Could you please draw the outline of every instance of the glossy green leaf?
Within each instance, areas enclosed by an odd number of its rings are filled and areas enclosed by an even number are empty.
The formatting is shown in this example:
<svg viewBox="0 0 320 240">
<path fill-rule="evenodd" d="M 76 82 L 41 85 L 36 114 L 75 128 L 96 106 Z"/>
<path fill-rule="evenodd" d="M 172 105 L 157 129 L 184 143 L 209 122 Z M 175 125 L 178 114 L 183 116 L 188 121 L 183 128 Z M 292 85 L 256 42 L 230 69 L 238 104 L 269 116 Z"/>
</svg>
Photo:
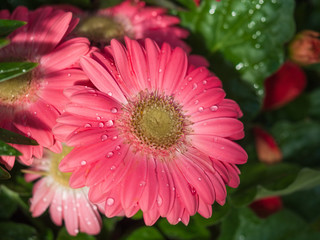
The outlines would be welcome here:
<svg viewBox="0 0 320 240">
<path fill-rule="evenodd" d="M 35 240 L 39 239 L 37 235 L 37 231 L 32 227 L 28 225 L 20 223 L 14 222 L 0 222 L 0 225 L 1 239 L 6 240 Z"/>
<path fill-rule="evenodd" d="M 63 227 L 59 232 L 57 237 L 56 240 L 94 240 L 96 239 L 95 236 L 90 235 L 83 233 L 79 233 L 75 236 L 71 236 L 67 231 L 65 227 Z"/>
<path fill-rule="evenodd" d="M 148 239 L 157 240 L 163 240 L 165 239 L 158 230 L 154 227 L 149 227 L 143 226 L 145 227 L 141 227 L 133 231 L 126 239 L 129 240 L 138 240 L 136 239 L 143 240 L 150 240 Z"/>
<path fill-rule="evenodd" d="M 4 47 L 10 43 L 10 41 L 8 39 L 4 38 L 0 38 L 0 48 Z"/>
<path fill-rule="evenodd" d="M 320 238 L 320 233 L 318 232 L 311 231 L 309 225 L 304 220 L 294 213 L 288 210 L 284 210 L 272 215 L 266 219 L 259 219 L 249 208 L 241 208 L 237 210 L 234 210 L 230 216 L 222 224 L 221 233 L 218 240 L 266 240 L 281 240 L 285 239 L 304 240 L 315 240 Z"/>
<path fill-rule="evenodd" d="M 258 189 L 256 197 L 257 199 L 276 195 L 285 195 L 296 192 L 297 191 L 314 187 L 320 185 L 320 171 L 307 168 L 303 168 L 298 174 L 295 180 L 289 185 L 285 188 L 280 190 L 269 190 L 262 186 L 259 186 Z"/>
<path fill-rule="evenodd" d="M 320 156 L 320 137 L 320 122 L 314 121 L 308 119 L 303 121 L 291 123 L 292 122 L 286 121 L 276 122 L 271 129 L 271 133 L 280 147 L 283 155 L 284 160 L 297 163 L 301 165 L 308 166 L 320 166 L 319 160 Z"/>
<path fill-rule="evenodd" d="M 10 179 L 11 177 L 10 173 L 2 167 L 0 165 L 0 180 Z"/>
<path fill-rule="evenodd" d="M 4 191 L 4 190 L 1 186 L 0 191 L 0 203 L 1 201 L 0 208 L 0 219 L 9 219 L 14 213 L 17 209 L 18 206 L 16 202 L 12 200 L 11 196 L 9 195 L 7 191 Z"/>
<path fill-rule="evenodd" d="M 19 151 L 14 148 L 6 143 L 0 140 L 0 157 L 1 155 L 10 156 L 18 156 L 22 155 Z"/>
<path fill-rule="evenodd" d="M 14 20 L 0 19 L 0 35 L 1 37 L 9 35 L 12 32 L 18 28 L 26 24 L 26 22 Z"/>
<path fill-rule="evenodd" d="M 185 240 L 202 239 L 210 239 L 210 233 L 206 226 L 204 225 L 199 221 L 198 222 L 198 217 L 191 217 L 188 226 L 186 226 L 182 223 L 181 222 L 176 225 L 172 225 L 167 222 L 167 220 L 163 219 L 162 218 L 159 222 L 158 220 L 158 225 L 162 233 L 166 235 L 169 239 Z"/>
<path fill-rule="evenodd" d="M 259 191 L 263 188 L 267 189 L 271 192 L 276 192 L 281 195 L 282 191 L 283 191 L 294 182 L 298 175 L 299 169 L 297 166 L 290 164 L 280 164 L 269 166 L 262 164 L 255 164 L 251 163 L 244 166 L 241 169 L 242 174 L 240 176 L 240 186 L 230 194 L 230 199 L 233 204 L 237 206 L 241 206 L 250 204 L 253 200 L 257 199 L 257 195 Z"/>
<path fill-rule="evenodd" d="M 21 135 L 11 131 L 1 128 L 0 129 L 0 140 L 4 141 L 4 142 L 16 144 L 31 145 L 38 145 L 38 143 L 34 140 Z"/>
<path fill-rule="evenodd" d="M 259 96 L 263 96 L 263 80 L 277 70 L 284 61 L 284 43 L 291 39 L 295 29 L 293 16 L 294 4 L 294 0 L 243 0 L 239 1 L 229 0 L 225 0 L 217 2 L 216 0 L 202 0 L 199 8 L 195 7 L 189 11 L 182 11 L 178 13 L 181 18 L 181 24 L 185 27 L 190 29 L 195 38 L 199 39 L 199 44 L 205 44 L 207 49 L 212 53 L 219 51 L 230 61 L 234 64 L 235 69 L 240 72 L 244 80 L 250 84 Z"/>
<path fill-rule="evenodd" d="M 38 64 L 37 63 L 27 62 L 0 62 L 0 82 L 2 82 L 8 80 L 12 78 L 17 77 L 26 73 L 37 67 Z"/>
</svg>

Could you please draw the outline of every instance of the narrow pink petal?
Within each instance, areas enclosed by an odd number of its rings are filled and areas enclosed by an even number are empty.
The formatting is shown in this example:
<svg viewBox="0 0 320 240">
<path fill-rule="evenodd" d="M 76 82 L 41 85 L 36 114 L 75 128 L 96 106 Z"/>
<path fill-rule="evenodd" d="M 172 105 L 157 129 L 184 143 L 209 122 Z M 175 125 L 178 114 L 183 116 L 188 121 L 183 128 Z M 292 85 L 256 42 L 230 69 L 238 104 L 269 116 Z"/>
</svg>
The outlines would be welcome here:
<svg viewBox="0 0 320 240">
<path fill-rule="evenodd" d="M 105 183 L 104 181 L 102 182 L 100 182 L 90 187 L 89 190 L 88 197 L 91 202 L 95 204 L 101 203 L 100 204 L 105 202 L 108 195 L 108 192 L 104 192 L 102 189 L 102 187 Z"/>
<path fill-rule="evenodd" d="M 62 213 L 63 209 L 62 200 L 62 192 L 61 188 L 57 187 L 54 192 L 54 196 L 49 210 L 50 216 L 52 220 L 56 225 L 60 226 L 62 223 Z"/>
<path fill-rule="evenodd" d="M 198 213 L 205 218 L 210 218 L 212 215 L 212 208 L 211 204 L 208 204 L 204 203 L 200 198 L 199 200 L 199 204 Z"/>
<path fill-rule="evenodd" d="M 239 120 L 232 118 L 212 118 L 214 119 L 210 119 L 203 121 L 194 123 L 192 126 L 193 131 L 194 130 L 191 134 L 202 135 L 206 135 L 224 137 L 228 137 L 234 139 L 238 136 L 240 140 L 244 136 L 243 125 Z"/>
<path fill-rule="evenodd" d="M 70 235 L 74 236 L 78 234 L 79 230 L 79 223 L 75 200 L 74 191 L 70 189 L 65 189 L 62 194 L 63 194 L 62 200 L 64 209 L 63 210 L 63 217 L 65 224 L 67 230 Z"/>
<path fill-rule="evenodd" d="M 167 66 L 164 70 L 163 84 L 162 85 L 161 89 L 165 91 L 167 95 L 171 95 L 174 91 L 176 86 L 179 86 L 183 79 L 185 78 L 187 69 L 187 63 L 188 65 L 186 53 L 180 48 L 175 48 L 171 55 L 170 59 L 167 64 Z"/>
<path fill-rule="evenodd" d="M 93 59 L 86 57 L 82 57 L 80 61 L 80 64 L 85 73 L 86 73 L 95 86 L 101 91 L 116 99 L 118 102 L 127 103 L 127 100 L 123 94 L 123 93 L 113 78 L 108 72 L 106 69 L 105 69 Z"/>
<path fill-rule="evenodd" d="M 121 205 L 120 195 L 120 191 L 121 187 L 119 185 L 115 185 L 112 191 L 110 191 L 107 195 L 105 206 L 105 214 L 107 217 L 111 217 L 118 216 L 123 214 L 123 209 Z"/>
<path fill-rule="evenodd" d="M 164 75 L 165 70 L 169 60 L 170 60 L 172 50 L 169 44 L 165 43 L 164 43 L 161 48 L 159 56 L 159 64 L 156 70 L 158 75 L 158 82 L 156 82 L 157 86 L 156 84 L 157 90 L 161 91 L 163 87 Z"/>
<path fill-rule="evenodd" d="M 190 185 L 185 178 L 178 167 L 172 163 L 168 165 L 171 174 L 173 178 L 176 194 L 176 199 L 178 198 L 183 203 L 185 207 L 188 211 L 190 215 L 194 215 L 196 213 L 198 206 L 198 197 L 196 193 L 196 191 L 193 186 Z"/>
<path fill-rule="evenodd" d="M 145 41 L 146 53 L 148 67 L 149 71 L 150 85 L 149 85 L 152 91 L 156 90 L 158 79 L 158 65 L 159 49 L 157 45 L 151 39 L 147 38 Z"/>
<path fill-rule="evenodd" d="M 80 83 L 89 81 L 89 79 L 85 73 L 79 69 L 64 69 L 66 70 L 61 70 L 49 73 L 46 74 L 44 79 L 42 83 L 44 88 L 45 87 L 51 89 L 60 89 L 58 90 L 64 89 L 73 85 L 77 83 Z"/>
<path fill-rule="evenodd" d="M 124 180 L 123 185 L 124 183 L 121 193 L 121 202 L 124 209 L 132 207 L 135 203 L 139 202 L 142 193 L 145 187 L 147 179 L 146 180 L 147 175 L 147 171 L 148 167 L 147 163 L 148 159 L 144 156 L 138 154 L 134 156 L 135 160 L 132 160 L 131 168 L 128 170 L 126 178 Z"/>
<path fill-rule="evenodd" d="M 156 164 L 154 160 L 155 159 L 148 159 L 147 161 L 148 169 L 147 167 L 146 185 L 140 199 L 139 204 L 143 212 L 151 211 L 153 210 L 150 210 L 156 202 L 158 194 L 158 185 L 156 171 Z"/>
<path fill-rule="evenodd" d="M 174 225 L 180 222 L 184 211 L 185 210 L 184 205 L 181 201 L 180 198 L 175 198 L 174 204 L 170 212 L 168 213 L 166 217 L 169 223 L 173 225 Z"/>
<path fill-rule="evenodd" d="M 185 210 L 187 209 L 185 209 L 182 215 L 181 220 L 183 224 L 187 226 L 189 222 L 190 218 L 190 214 Z"/>
<path fill-rule="evenodd" d="M 192 135 L 192 144 L 198 149 L 209 156 L 216 159 L 230 163 L 239 164 L 244 164 L 247 160 L 248 157 L 247 154 L 240 145 L 230 140 L 218 137 L 214 137 L 205 135 Z"/>
<path fill-rule="evenodd" d="M 160 215 L 157 209 L 155 208 L 153 209 L 143 213 L 143 215 L 144 221 L 147 226 L 151 226 L 159 219 Z"/>
<path fill-rule="evenodd" d="M 72 174 L 69 180 L 69 184 L 71 188 L 80 188 L 85 187 L 85 184 L 87 172 L 87 168 L 83 167 L 79 167 L 81 168 L 77 168 Z"/>
<path fill-rule="evenodd" d="M 53 192 L 51 188 L 53 186 L 49 186 L 47 185 L 48 183 L 46 178 L 40 180 L 34 185 L 33 192 L 33 196 L 31 200 L 31 205 L 30 210 L 32 213 L 32 217 L 37 217 L 41 215 L 48 207 L 53 197 L 54 191 Z"/>
<path fill-rule="evenodd" d="M 88 53 L 90 43 L 88 39 L 84 38 L 74 38 L 67 41 L 66 41 L 60 45 L 53 51 L 45 55 L 41 58 L 40 63 L 46 67 L 46 73 L 53 72 L 54 72 L 61 69 L 67 68 L 79 61 L 82 56 Z M 70 77 L 66 79 L 70 79 L 72 77 Z"/>
</svg>

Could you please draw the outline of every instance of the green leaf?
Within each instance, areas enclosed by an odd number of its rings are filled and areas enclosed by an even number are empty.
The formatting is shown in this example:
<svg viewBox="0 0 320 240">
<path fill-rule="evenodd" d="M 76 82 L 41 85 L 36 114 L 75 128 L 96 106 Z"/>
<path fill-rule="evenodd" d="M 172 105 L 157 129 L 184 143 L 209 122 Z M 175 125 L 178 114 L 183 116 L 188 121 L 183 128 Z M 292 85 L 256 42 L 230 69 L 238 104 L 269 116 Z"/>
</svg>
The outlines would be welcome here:
<svg viewBox="0 0 320 240">
<path fill-rule="evenodd" d="M 163 233 L 170 239 L 188 240 L 199 239 L 199 240 L 206 239 L 210 239 L 210 233 L 206 226 L 202 224 L 199 220 L 199 217 L 197 217 L 193 216 L 192 218 L 191 216 L 188 226 L 186 226 L 182 223 L 181 222 L 176 225 L 172 225 L 168 223 L 166 219 L 160 219 L 162 220 L 158 221 L 158 225 L 162 233 Z"/>
<path fill-rule="evenodd" d="M 0 35 L 1 37 L 9 35 L 12 32 L 18 28 L 26 24 L 26 22 L 14 20 L 0 19 Z"/>
<path fill-rule="evenodd" d="M 37 67 L 38 64 L 37 63 L 27 62 L 0 62 L 0 82 L 2 82 L 8 80 L 12 78 L 17 77 L 30 71 L 36 67 Z"/>
<path fill-rule="evenodd" d="M 291 123 L 287 121 L 280 121 L 275 124 L 271 129 L 271 133 L 274 137 L 280 148 L 282 152 L 284 160 L 292 162 L 297 163 L 304 166 L 319 166 L 320 150 L 319 145 L 320 147 L 320 122 L 309 120 L 297 122 L 295 123 Z"/>
<path fill-rule="evenodd" d="M 284 61 L 284 43 L 291 39 L 295 31 L 293 14 L 294 6 L 294 0 L 243 0 L 239 1 L 229 0 L 225 0 L 217 2 L 216 0 L 202 0 L 200 7 L 196 7 L 188 11 L 182 11 L 178 13 L 181 18 L 181 24 L 185 27 L 190 29 L 192 33 L 191 38 L 196 39 L 200 45 L 205 44 L 207 50 L 213 53 L 218 51 L 222 53 L 225 58 L 232 62 L 236 70 L 240 72 L 244 80 L 250 84 L 259 96 L 263 96 L 263 80 L 277 70 Z"/>
<path fill-rule="evenodd" d="M 34 140 L 26 137 L 14 132 L 1 128 L 0 129 L 0 140 L 4 141 L 4 142 L 16 144 L 31 145 L 38 145 L 38 143 Z"/>
<path fill-rule="evenodd" d="M 312 240 L 320 239 L 320 233 L 311 231 L 306 222 L 297 215 L 288 210 L 284 210 L 272 215 L 266 219 L 259 219 L 249 208 L 242 208 L 237 210 L 235 209 L 229 217 L 222 223 L 221 232 L 218 240 L 243 240 L 241 239 L 250 240 L 281 240 L 286 239 L 303 240 L 307 239 Z"/>
<path fill-rule="evenodd" d="M 138 240 L 136 239 L 143 240 L 150 240 L 148 239 L 157 240 L 163 240 L 165 239 L 158 230 L 154 227 L 149 227 L 143 226 L 145 227 L 141 227 L 132 232 L 129 237 L 125 238 L 128 240 Z"/>
<path fill-rule="evenodd" d="M 18 205 L 15 201 L 12 201 L 12 199 L 10 195 L 8 195 L 8 193 L 1 188 L 0 189 L 0 203 L 1 201 L 0 208 L 0 219 L 9 219 L 14 213 L 17 209 Z"/>
<path fill-rule="evenodd" d="M 12 178 L 11 177 L 10 173 L 0 166 L 0 180 L 4 180 Z M 0 216 L 1 218 L 1 213 Z"/>
<path fill-rule="evenodd" d="M 32 227 L 28 225 L 14 222 L 0 222 L 0 225 L 1 239 L 6 240 L 36 240 L 40 238 L 38 238 L 36 230 Z"/>
<path fill-rule="evenodd" d="M 1 155 L 8 156 L 18 156 L 22 155 L 21 152 L 20 152 L 11 146 L 0 140 L 0 157 Z"/>
<path fill-rule="evenodd" d="M 267 189 L 262 186 L 259 186 L 258 191 L 256 197 L 257 199 L 276 195 L 285 195 L 296 192 L 297 191 L 306 189 L 314 187 L 318 185 L 320 185 L 320 171 L 307 168 L 303 168 L 298 174 L 295 180 L 289 185 L 285 188 L 280 190 L 275 190 L 271 191 Z"/>
<path fill-rule="evenodd" d="M 232 203 L 236 206 L 243 206 L 249 204 L 257 198 L 258 191 L 264 188 L 269 190 L 269 192 L 276 193 L 281 195 L 284 190 L 294 182 L 298 175 L 299 169 L 297 166 L 290 164 L 280 164 L 269 166 L 262 164 L 255 164 L 251 163 L 246 165 L 241 168 L 240 182 L 240 186 L 230 194 L 230 199 Z"/>
<path fill-rule="evenodd" d="M 320 120 L 320 89 L 317 89 L 311 93 L 310 94 L 309 96 L 310 104 L 311 105 L 309 109 L 311 110 L 309 112 L 311 116 L 318 120 Z"/>
<path fill-rule="evenodd" d="M 57 237 L 56 240 L 93 240 L 97 239 L 93 236 L 83 233 L 79 233 L 75 236 L 71 236 L 67 231 L 65 227 L 63 227 L 59 232 Z"/>
<path fill-rule="evenodd" d="M 4 38 L 0 38 L 0 48 L 4 47 L 10 43 L 10 41 L 8 39 Z"/>
</svg>

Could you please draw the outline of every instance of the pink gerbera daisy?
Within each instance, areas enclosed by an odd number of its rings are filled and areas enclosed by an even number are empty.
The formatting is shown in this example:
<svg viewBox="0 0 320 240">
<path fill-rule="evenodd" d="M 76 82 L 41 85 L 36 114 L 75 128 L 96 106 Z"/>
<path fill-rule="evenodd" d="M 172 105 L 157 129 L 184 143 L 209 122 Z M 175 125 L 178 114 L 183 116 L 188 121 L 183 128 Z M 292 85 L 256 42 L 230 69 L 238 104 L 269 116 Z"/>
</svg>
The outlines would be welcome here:
<svg viewBox="0 0 320 240">
<path fill-rule="evenodd" d="M 91 234 L 99 234 L 101 227 L 101 218 L 98 211 L 98 207 L 92 204 L 88 199 L 88 188 L 72 189 L 69 184 L 70 173 L 63 173 L 59 171 L 58 166 L 61 160 L 72 148 L 65 146 L 60 154 L 57 154 L 50 151 L 45 151 L 43 159 L 35 159 L 29 170 L 25 170 L 26 174 L 25 177 L 28 182 L 42 177 L 33 187 L 33 196 L 30 201 L 31 205 L 30 209 L 33 217 L 37 217 L 44 213 L 47 208 L 49 208 L 49 212 L 52 220 L 55 224 L 60 226 L 63 219 L 69 235 L 76 235 L 79 231 Z"/>
<path fill-rule="evenodd" d="M 86 14 L 78 10 L 72 10 L 80 17 L 80 21 L 75 31 L 77 35 L 86 37 L 96 44 L 104 46 L 106 43 L 110 43 L 110 40 L 114 38 L 121 40 L 123 40 L 124 36 L 128 36 L 134 39 L 139 39 L 150 38 L 154 40 L 159 44 L 164 42 L 168 42 L 173 46 L 179 46 L 188 51 L 191 49 L 180 39 L 187 38 L 188 32 L 176 26 L 180 21 L 178 17 L 166 15 L 166 9 L 157 7 L 146 7 L 144 2 L 135 2 L 127 0 L 113 7 L 98 10 L 95 14 Z M 63 9 L 70 9 L 68 6 L 64 6 Z"/>
<path fill-rule="evenodd" d="M 189 64 L 186 53 L 179 47 L 172 49 L 169 44 L 164 43 L 160 49 L 153 40 L 145 39 L 145 48 L 136 41 L 125 38 L 126 48 L 116 40 L 111 40 L 111 47 L 106 47 L 103 53 L 93 52 L 92 58 L 84 57 L 80 60 L 81 66 L 98 90 L 85 87 L 73 87 L 65 91 L 71 102 L 66 107 L 66 111 L 57 121 L 54 131 L 60 139 L 75 147 L 61 162 L 60 167 L 62 171 L 72 172 L 70 183 L 72 187 L 90 186 L 89 199 L 96 203 L 105 202 L 105 214 L 109 217 L 120 215 L 133 216 L 140 208 L 143 212 L 145 223 L 150 226 L 161 216 L 167 218 L 170 223 L 175 224 L 181 221 L 187 225 L 190 216 L 198 212 L 205 217 L 210 217 L 214 201 L 224 205 L 226 197 L 226 184 L 232 187 L 237 187 L 239 183 L 239 171 L 236 165 L 246 163 L 247 153 L 233 141 L 244 137 L 243 126 L 237 118 L 242 115 L 238 105 L 233 101 L 225 98 L 225 93 L 221 87 L 221 81 L 204 67 L 196 68 Z"/>
<path fill-rule="evenodd" d="M 40 158 L 42 154 L 42 146 L 50 148 L 54 151 L 59 151 L 61 147 L 56 141 L 52 133 L 52 127 L 56 123 L 56 119 L 62 110 L 66 101 L 62 91 L 67 86 L 72 86 L 74 82 L 88 79 L 79 69 L 66 69 L 77 62 L 79 58 L 89 51 L 89 41 L 84 38 L 76 38 L 65 41 L 65 36 L 74 28 L 78 21 L 72 17 L 72 14 L 59 10 L 55 10 L 49 7 L 30 11 L 24 7 L 19 7 L 11 14 L 6 10 L 0 11 L 0 19 L 14 19 L 27 22 L 27 24 L 13 32 L 9 37 L 11 43 L 7 46 L 0 49 L 0 61 L 27 61 L 39 63 L 37 67 L 31 71 L 25 74 L 0 83 L 0 127 L 13 131 L 34 139 L 39 143 L 39 146 L 13 145 L 24 154 L 19 159 L 25 164 L 30 165 L 33 159 L 33 155 Z M 3 156 L 0 160 L 6 164 L 8 168 L 12 168 L 15 158 L 14 156 Z"/>
</svg>

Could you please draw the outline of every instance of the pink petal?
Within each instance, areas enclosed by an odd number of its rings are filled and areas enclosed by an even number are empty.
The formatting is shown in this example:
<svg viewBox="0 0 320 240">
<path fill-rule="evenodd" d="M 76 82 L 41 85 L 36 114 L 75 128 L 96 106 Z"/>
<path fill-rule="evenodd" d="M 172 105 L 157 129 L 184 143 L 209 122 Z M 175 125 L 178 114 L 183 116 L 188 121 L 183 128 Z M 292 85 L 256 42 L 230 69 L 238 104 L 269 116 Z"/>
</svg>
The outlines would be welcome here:
<svg viewBox="0 0 320 240">
<path fill-rule="evenodd" d="M 79 225 L 77 213 L 76 204 L 75 199 L 74 192 L 75 191 L 66 189 L 61 193 L 63 194 L 62 198 L 64 210 L 63 208 L 63 216 L 66 228 L 69 234 L 73 236 L 77 235 L 77 234 L 79 231 Z"/>
<path fill-rule="evenodd" d="M 52 200 L 54 193 L 54 191 L 52 191 L 51 187 L 52 186 L 48 187 L 46 179 L 41 179 L 34 185 L 33 192 L 33 197 L 32 197 L 30 210 L 32 213 L 32 217 L 37 217 L 41 215 L 48 207 Z"/>
<path fill-rule="evenodd" d="M 146 53 L 148 68 L 146 69 L 149 69 L 150 85 L 151 89 L 149 89 L 153 91 L 157 88 L 158 76 L 158 70 L 157 61 L 159 54 L 159 49 L 157 45 L 152 40 L 147 38 L 145 41 Z"/>
<path fill-rule="evenodd" d="M 50 212 L 50 216 L 52 220 L 56 225 L 60 226 L 62 223 L 62 213 L 63 209 L 62 200 L 62 191 L 60 187 L 56 188 L 54 192 L 54 196 L 51 203 L 49 211 Z"/>
</svg>

